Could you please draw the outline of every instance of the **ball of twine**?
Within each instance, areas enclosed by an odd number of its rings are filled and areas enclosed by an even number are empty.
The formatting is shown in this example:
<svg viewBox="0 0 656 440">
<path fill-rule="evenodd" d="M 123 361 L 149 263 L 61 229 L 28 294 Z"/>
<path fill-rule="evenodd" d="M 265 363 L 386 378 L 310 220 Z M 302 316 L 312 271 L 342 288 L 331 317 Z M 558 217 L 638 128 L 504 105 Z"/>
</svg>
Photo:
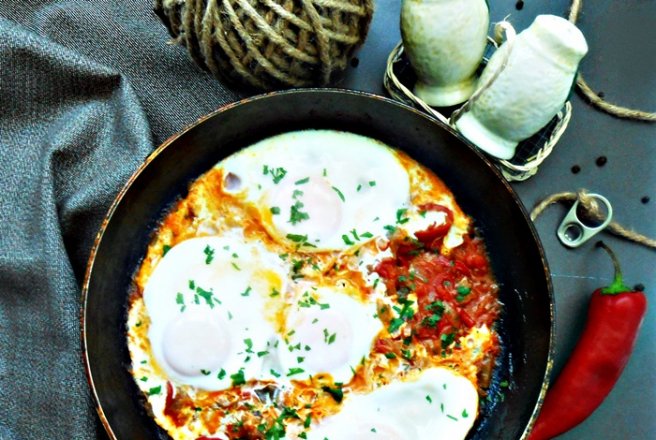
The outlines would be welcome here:
<svg viewBox="0 0 656 440">
<path fill-rule="evenodd" d="M 335 81 L 346 68 L 354 51 L 365 39 L 373 12 L 373 0 L 155 0 L 155 11 L 167 27 L 175 42 L 186 46 L 192 58 L 202 67 L 208 70 L 217 77 L 264 90 L 292 87 L 325 86 Z"/>
</svg>

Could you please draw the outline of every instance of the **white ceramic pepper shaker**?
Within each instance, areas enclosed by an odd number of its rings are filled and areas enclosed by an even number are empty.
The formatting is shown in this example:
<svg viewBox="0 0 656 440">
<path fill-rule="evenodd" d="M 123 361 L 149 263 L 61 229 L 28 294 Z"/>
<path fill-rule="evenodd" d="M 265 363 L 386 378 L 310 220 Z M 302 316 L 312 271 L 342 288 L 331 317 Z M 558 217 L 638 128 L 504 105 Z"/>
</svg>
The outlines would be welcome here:
<svg viewBox="0 0 656 440">
<path fill-rule="evenodd" d="M 414 94 L 431 106 L 444 107 L 462 103 L 470 97 L 476 86 L 475 72 L 481 61 L 487 42 L 487 36 L 489 25 L 489 12 L 486 0 L 403 0 L 401 10 L 401 30 L 404 49 L 417 76 L 418 80 L 414 88 Z"/>
<path fill-rule="evenodd" d="M 536 133 L 548 123 L 562 107 L 571 90 L 580 61 L 587 52 L 588 48 L 585 38 L 578 28 L 564 18 L 551 15 L 539 15 L 528 28 L 516 36 L 506 66 L 488 88 L 470 103 L 469 110 L 463 113 L 455 122 L 457 129 L 477 146 L 491 155 L 501 159 L 511 159 L 518 143 Z M 500 68 L 510 46 L 506 41 L 494 54 L 482 73 L 479 84 L 484 84 Z"/>
</svg>

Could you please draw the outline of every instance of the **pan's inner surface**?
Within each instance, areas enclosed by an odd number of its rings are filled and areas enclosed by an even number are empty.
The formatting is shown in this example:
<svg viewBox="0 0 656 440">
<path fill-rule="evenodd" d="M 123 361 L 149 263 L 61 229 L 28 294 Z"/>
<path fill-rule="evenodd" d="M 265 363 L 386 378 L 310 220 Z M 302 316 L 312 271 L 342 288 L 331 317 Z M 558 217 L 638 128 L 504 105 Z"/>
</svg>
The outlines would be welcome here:
<svg viewBox="0 0 656 440">
<path fill-rule="evenodd" d="M 416 160 L 433 170 L 453 192 L 462 208 L 472 216 L 486 241 L 494 272 L 501 287 L 500 296 L 504 312 L 499 328 L 504 347 L 493 388 L 503 393 L 494 393 L 469 437 L 475 439 L 516 439 L 521 437 L 538 401 L 548 369 L 552 336 L 552 307 L 551 288 L 545 261 L 537 238 L 512 191 L 483 159 L 446 129 L 399 104 L 360 93 L 330 90 L 288 92 L 258 98 L 218 112 L 169 142 L 134 179 L 122 198 L 115 206 L 95 253 L 86 287 L 84 334 L 90 380 L 106 427 L 112 436 L 119 439 L 167 438 L 145 412 L 128 369 L 130 362 L 125 341 L 125 309 L 132 276 L 158 222 L 176 199 L 184 196 L 190 182 L 226 156 L 261 139 L 287 131 L 311 128 L 325 128 L 349 131 L 378 139 L 389 145 L 403 150 Z"/>
</svg>

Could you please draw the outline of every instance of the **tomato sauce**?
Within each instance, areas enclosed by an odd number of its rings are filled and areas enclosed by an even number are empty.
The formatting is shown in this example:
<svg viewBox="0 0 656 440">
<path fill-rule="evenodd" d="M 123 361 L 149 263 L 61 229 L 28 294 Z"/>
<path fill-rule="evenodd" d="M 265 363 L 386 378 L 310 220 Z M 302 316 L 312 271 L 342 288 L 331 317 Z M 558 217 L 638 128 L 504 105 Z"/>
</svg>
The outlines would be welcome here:
<svg viewBox="0 0 656 440">
<path fill-rule="evenodd" d="M 412 308 L 413 312 L 406 312 L 404 318 L 412 329 L 412 337 L 419 342 L 432 339 L 444 348 L 474 327 L 486 326 L 491 329 L 500 312 L 500 306 L 497 300 L 498 287 L 493 277 L 483 241 L 473 229 L 465 236 L 462 244 L 446 253 L 441 252 L 444 239 L 452 224 L 453 216 L 448 208 L 434 204 L 423 205 L 423 209 L 440 211 L 446 213 L 446 222 L 441 225 L 432 225 L 425 230 L 415 233 L 416 239 L 408 236 L 394 235 L 390 244 L 393 256 L 382 261 L 375 269 L 385 283 L 388 295 L 395 296 L 402 305 L 412 293 L 416 300 Z"/>
</svg>

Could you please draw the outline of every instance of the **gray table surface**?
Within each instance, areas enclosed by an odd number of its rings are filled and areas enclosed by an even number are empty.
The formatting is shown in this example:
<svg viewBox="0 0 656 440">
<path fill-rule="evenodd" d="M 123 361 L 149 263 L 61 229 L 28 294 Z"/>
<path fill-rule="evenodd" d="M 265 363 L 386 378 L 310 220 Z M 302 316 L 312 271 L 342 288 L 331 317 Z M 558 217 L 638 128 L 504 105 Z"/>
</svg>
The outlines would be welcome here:
<svg viewBox="0 0 656 440">
<path fill-rule="evenodd" d="M 651 237 L 656 237 L 656 142 L 656 125 L 617 119 L 593 109 L 578 94 L 572 97 L 573 117 L 567 130 L 555 150 L 532 179 L 513 185 L 528 210 L 551 193 L 584 189 L 607 196 L 613 207 L 616 221 Z M 656 1 L 645 0 L 615 1 L 585 2 L 578 24 L 588 40 L 589 51 L 580 68 L 593 89 L 603 92 L 608 101 L 656 112 Z M 598 236 L 612 246 L 620 258 L 627 285 L 642 283 L 651 302 L 632 357 L 617 385 L 604 402 L 584 423 L 558 438 L 567 439 L 646 439 L 656 437 L 656 308 L 654 304 L 656 285 L 656 251 L 602 233 Z M 556 300 L 556 351 L 554 375 L 560 371 L 576 342 L 585 322 L 589 295 L 596 288 L 609 283 L 612 277 L 612 267 L 606 255 L 594 247 L 594 240 L 575 250 L 566 249 L 557 239 L 555 230 L 569 208 L 561 205 L 549 208 L 535 223 L 545 249 L 553 280 Z M 365 45 L 358 55 L 360 63 L 350 71 L 343 87 L 384 94 L 381 79 L 388 54 L 400 38 L 399 25 L 400 2 L 396 0 L 378 0 L 372 26 Z M 567 15 L 570 1 L 526 1 L 519 8 L 514 0 L 490 0 L 492 22 L 508 17 L 518 31 L 528 27 L 537 14 Z M 596 166 L 596 159 L 603 156 L 608 160 L 604 166 Z M 574 174 L 570 169 L 576 164 L 581 172 Z"/>
<path fill-rule="evenodd" d="M 604 195 L 612 202 L 617 221 L 646 235 L 656 238 L 656 169 L 656 125 L 617 119 L 595 110 L 576 95 L 572 98 L 574 109 L 569 127 L 553 153 L 540 168 L 539 172 L 533 179 L 512 185 L 528 209 L 550 194 L 584 188 Z M 578 25 L 587 37 L 590 49 L 581 66 L 593 89 L 604 92 L 607 100 L 656 112 L 656 0 L 631 0 L 623 1 L 599 0 L 585 3 Z M 648 439 L 656 436 L 656 349 L 656 308 L 654 300 L 656 293 L 656 251 L 606 235 L 601 237 L 614 248 L 622 262 L 627 283 L 644 285 L 651 303 L 631 360 L 615 388 L 596 412 L 580 426 L 558 438 L 567 439 Z M 590 243 L 575 250 L 566 249 L 557 240 L 555 230 L 568 209 L 561 205 L 550 208 L 535 222 L 551 268 L 556 299 L 556 353 L 554 375 L 559 372 L 575 344 L 585 322 L 588 297 L 593 290 L 612 281 L 612 267 L 606 255 Z M 350 68 L 346 78 L 339 86 L 383 95 L 382 78 L 388 54 L 400 38 L 399 25 L 400 0 L 376 0 L 374 19 L 365 44 L 358 54 L 359 65 Z M 548 13 L 565 16 L 569 7 L 569 0 L 529 0 L 519 10 L 515 0 L 490 0 L 492 21 L 498 21 L 507 16 L 519 32 L 527 27 L 536 15 Z M 608 159 L 604 167 L 597 166 L 595 160 L 603 155 Z M 570 169 L 577 164 L 582 171 L 574 175 Z M 643 203 L 645 197 L 652 199 Z"/>
<path fill-rule="evenodd" d="M 617 119 L 593 109 L 576 94 L 572 99 L 574 110 L 570 125 L 555 150 L 532 179 L 512 185 L 528 209 L 550 194 L 584 188 L 605 195 L 613 205 L 617 222 L 656 239 L 656 156 L 656 125 Z M 134 45 L 132 58 L 112 45 L 98 47 L 99 58 L 116 67 L 123 66 L 128 79 L 134 79 L 136 88 L 143 92 L 145 113 L 149 115 L 152 132 L 162 137 L 182 128 L 176 121 L 187 119 L 190 123 L 198 116 L 187 111 L 182 118 L 174 113 L 176 101 L 186 102 L 188 90 L 177 85 L 186 76 L 193 77 L 196 86 L 207 84 L 207 93 L 194 94 L 195 108 L 212 110 L 224 99 L 210 76 L 195 68 L 182 49 L 164 52 L 162 40 L 152 40 L 142 48 L 135 44 L 153 30 L 147 27 L 157 19 L 148 11 L 151 0 L 133 0 L 133 7 L 139 15 L 134 21 L 124 19 L 133 12 L 111 7 L 110 2 L 87 2 L 110 13 L 109 26 L 97 26 L 94 14 L 83 14 L 77 8 L 82 2 L 68 1 L 63 9 L 47 4 L 49 21 L 34 23 L 31 13 L 48 2 L 0 0 L 0 12 L 6 12 L 27 29 L 36 28 L 62 44 L 65 54 L 73 53 L 66 43 L 77 41 L 71 35 L 80 30 L 77 42 L 82 54 L 90 46 L 79 42 L 84 39 L 94 42 L 95 26 Z M 594 90 L 603 91 L 609 101 L 656 112 L 656 0 L 585 1 L 579 23 L 591 49 L 582 64 L 582 71 Z M 601 233 L 602 238 L 613 247 L 622 262 L 627 284 L 644 284 L 650 304 L 633 356 L 615 388 L 596 412 L 581 425 L 559 438 L 564 439 L 656 439 L 656 287 L 656 251 Z M 535 222 L 552 272 L 556 301 L 556 353 L 554 374 L 559 372 L 576 342 L 585 322 L 589 295 L 595 288 L 608 284 L 612 278 L 612 267 L 606 255 L 590 243 L 575 250 L 566 249 L 557 240 L 555 230 L 568 209 L 559 204 L 550 208 Z M 365 44 L 358 54 L 359 65 L 350 68 L 346 78 L 339 86 L 383 95 L 382 78 L 388 54 L 400 39 L 399 24 L 400 0 L 375 0 L 377 10 Z M 492 20 L 498 21 L 507 16 L 519 32 L 527 27 L 538 14 L 548 13 L 565 16 L 571 0 L 525 0 L 519 10 L 516 0 L 489 0 Z M 161 75 L 163 83 L 156 86 L 170 93 L 163 99 L 153 98 L 147 82 L 131 68 L 139 64 L 138 54 L 149 54 L 146 65 L 178 72 L 180 77 Z M 23 51 L 26 59 L 49 60 L 48 56 L 39 57 L 38 44 L 47 40 L 34 37 L 24 44 L 32 47 Z M 596 166 L 596 159 L 603 156 L 608 160 L 604 166 Z M 75 23 L 85 24 L 79 29 L 69 29 Z M 97 59 L 88 53 L 78 59 Z M 46 69 L 51 64 L 27 66 Z M 581 168 L 575 175 L 571 170 L 575 164 Z M 95 69 L 105 69 L 104 65 L 94 63 Z M 129 27 L 135 22 L 146 27 Z M 75 255 L 81 262 L 87 255 Z M 164 38 L 163 25 L 158 34 Z M 25 413 L 16 416 L 25 421 Z M 68 11 L 81 17 L 67 16 Z M 69 61 L 76 69 L 81 66 Z"/>
<path fill-rule="evenodd" d="M 549 194 L 583 188 L 606 196 L 612 203 L 617 221 L 646 235 L 656 237 L 656 142 L 656 125 L 617 119 L 595 110 L 576 95 L 572 97 L 574 111 L 569 127 L 553 153 L 540 168 L 539 173 L 531 180 L 513 185 L 528 210 Z M 582 71 L 594 89 L 603 92 L 609 101 L 653 111 L 656 107 L 656 1 L 644 0 L 611 1 L 599 0 L 593 4 L 586 2 L 578 24 L 587 38 L 590 50 L 582 65 Z M 601 237 L 614 248 L 622 262 L 625 278 L 629 285 L 643 283 L 651 302 L 633 355 L 617 385 L 597 411 L 578 427 L 558 439 L 653 439 L 656 432 L 656 344 L 656 308 L 653 301 L 656 289 L 656 252 L 602 233 Z M 535 223 L 545 249 L 553 280 L 556 299 L 556 352 L 554 374 L 560 372 L 585 323 L 588 298 L 593 290 L 612 281 L 612 267 L 606 255 L 589 243 L 575 250 L 566 249 L 557 240 L 555 230 L 568 209 L 561 205 L 549 208 Z M 389 52 L 400 39 L 399 24 L 400 0 L 377 0 L 373 22 L 365 44 L 358 54 L 359 64 L 351 69 L 340 86 L 384 95 L 382 77 Z M 490 4 L 492 20 L 497 22 L 507 16 L 519 32 L 527 27 L 538 14 L 566 15 L 569 7 L 568 0 L 534 0 L 525 2 L 520 10 L 514 0 L 492 0 Z M 602 155 L 608 159 L 604 167 L 596 166 L 596 159 Z M 574 175 L 570 169 L 577 164 L 582 171 Z M 643 197 L 652 198 L 644 204 Z"/>
<path fill-rule="evenodd" d="M 545 197 L 553 193 L 584 188 L 605 195 L 613 206 L 616 221 L 651 237 L 656 237 L 656 131 L 656 125 L 617 119 L 593 109 L 578 94 L 572 97 L 574 109 L 570 125 L 555 150 L 532 179 L 513 185 L 528 210 Z M 656 112 L 656 1 L 622 1 L 599 0 L 585 3 L 578 24 L 588 40 L 590 50 L 580 69 L 593 88 L 602 92 L 609 101 Z M 567 439 L 647 439 L 656 436 L 656 342 L 656 309 L 654 301 L 656 293 L 656 251 L 602 233 L 598 236 L 614 248 L 622 263 L 625 279 L 629 285 L 642 283 L 651 302 L 631 360 L 614 389 L 599 408 L 583 424 L 558 438 Z M 553 280 L 556 299 L 556 353 L 554 375 L 559 372 L 575 344 L 585 322 L 589 295 L 596 288 L 609 283 L 612 277 L 612 267 L 605 253 L 594 248 L 594 240 L 575 250 L 566 249 L 557 239 L 555 231 L 568 208 L 561 204 L 548 209 L 535 223 L 545 249 Z M 376 93 L 384 93 L 380 79 L 389 53 L 400 38 L 398 22 L 400 6 L 399 0 L 377 0 L 373 23 L 365 45 L 358 55 L 360 62 L 349 74 L 344 86 Z M 527 1 L 518 7 L 515 0 L 496 0 L 489 2 L 492 22 L 508 17 L 518 31 L 526 29 L 538 14 L 567 15 L 570 1 Z M 607 163 L 601 167 L 596 164 L 596 158 L 607 157 Z M 581 171 L 575 175 L 570 169 L 577 164 Z"/>
</svg>

